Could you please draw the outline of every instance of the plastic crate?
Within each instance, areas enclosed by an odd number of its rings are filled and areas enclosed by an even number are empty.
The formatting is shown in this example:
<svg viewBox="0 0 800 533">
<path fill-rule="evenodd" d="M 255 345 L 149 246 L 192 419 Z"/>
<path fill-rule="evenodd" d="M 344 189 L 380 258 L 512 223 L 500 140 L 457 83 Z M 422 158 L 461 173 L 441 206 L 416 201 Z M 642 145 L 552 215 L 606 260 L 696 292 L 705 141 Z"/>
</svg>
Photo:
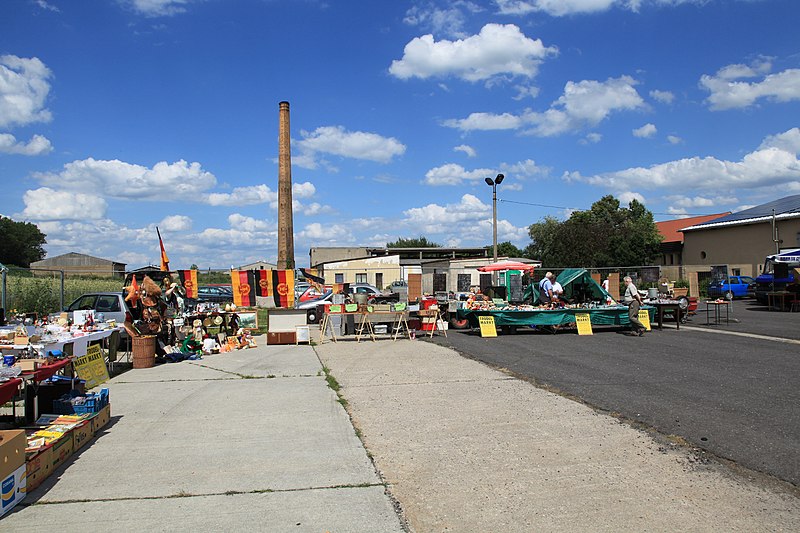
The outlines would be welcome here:
<svg viewBox="0 0 800 533">
<path fill-rule="evenodd" d="M 101 411 L 109 402 L 109 390 L 104 388 L 98 393 L 90 393 L 85 396 L 64 396 L 60 399 L 53 401 L 53 409 L 55 414 L 89 414 Z M 75 403 L 76 398 L 84 398 L 82 402 Z"/>
</svg>

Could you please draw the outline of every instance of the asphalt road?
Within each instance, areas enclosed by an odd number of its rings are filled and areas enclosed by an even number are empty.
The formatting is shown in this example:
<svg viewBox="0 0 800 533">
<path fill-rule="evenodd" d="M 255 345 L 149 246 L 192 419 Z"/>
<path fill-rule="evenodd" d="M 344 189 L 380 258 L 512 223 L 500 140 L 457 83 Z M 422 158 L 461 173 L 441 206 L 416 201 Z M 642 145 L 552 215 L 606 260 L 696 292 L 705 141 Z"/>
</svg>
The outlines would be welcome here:
<svg viewBox="0 0 800 533">
<path fill-rule="evenodd" d="M 678 332 L 673 323 L 640 337 L 630 337 L 612 328 L 596 328 L 594 336 L 578 336 L 574 330 L 553 334 L 521 329 L 518 333 L 483 339 L 478 333 L 450 330 L 447 338 L 435 337 L 436 341 L 453 348 L 467 356 L 510 371 L 628 420 L 640 423 L 665 435 L 676 435 L 716 456 L 731 460 L 740 465 L 800 486 L 800 343 L 753 338 L 749 334 L 799 339 L 800 313 L 773 313 L 751 303 L 736 302 L 733 315 L 738 322 L 707 327 L 704 307 Z"/>
</svg>

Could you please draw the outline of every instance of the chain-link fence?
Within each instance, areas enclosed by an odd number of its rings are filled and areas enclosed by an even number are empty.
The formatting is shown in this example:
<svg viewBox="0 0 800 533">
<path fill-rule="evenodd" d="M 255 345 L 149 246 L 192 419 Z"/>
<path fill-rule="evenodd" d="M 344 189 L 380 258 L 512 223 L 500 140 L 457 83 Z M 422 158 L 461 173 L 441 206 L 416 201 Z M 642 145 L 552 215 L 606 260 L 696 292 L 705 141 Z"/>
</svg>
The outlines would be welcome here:
<svg viewBox="0 0 800 533">
<path fill-rule="evenodd" d="M 6 266 L 1 273 L 0 289 L 1 305 L 6 318 L 22 315 L 31 316 L 42 316 L 59 311 L 83 294 L 97 292 L 117 292 L 122 290 L 122 280 L 118 278 L 94 276 L 71 272 L 66 277 L 63 270 L 43 269 L 34 269 Z"/>
</svg>

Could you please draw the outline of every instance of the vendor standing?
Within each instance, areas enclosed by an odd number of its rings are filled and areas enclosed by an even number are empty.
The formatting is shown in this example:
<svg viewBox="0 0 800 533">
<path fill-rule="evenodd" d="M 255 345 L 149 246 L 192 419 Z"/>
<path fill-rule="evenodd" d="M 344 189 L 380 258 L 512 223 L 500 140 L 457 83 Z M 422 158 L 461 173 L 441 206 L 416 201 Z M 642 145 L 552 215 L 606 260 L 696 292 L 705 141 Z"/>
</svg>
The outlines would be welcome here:
<svg viewBox="0 0 800 533">
<path fill-rule="evenodd" d="M 624 281 L 626 288 L 623 299 L 624 304 L 628 306 L 628 313 L 629 319 L 633 332 L 639 336 L 642 336 L 646 330 L 646 328 L 642 322 L 638 318 L 640 307 L 642 300 L 640 295 L 630 276 L 625 276 Z"/>
</svg>

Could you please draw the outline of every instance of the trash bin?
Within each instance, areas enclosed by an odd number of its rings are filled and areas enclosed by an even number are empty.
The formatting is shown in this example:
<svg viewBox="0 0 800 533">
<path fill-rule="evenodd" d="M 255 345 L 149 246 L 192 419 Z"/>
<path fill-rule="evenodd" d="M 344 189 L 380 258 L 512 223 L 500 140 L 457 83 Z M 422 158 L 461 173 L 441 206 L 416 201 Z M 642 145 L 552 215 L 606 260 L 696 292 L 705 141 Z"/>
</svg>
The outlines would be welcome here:
<svg viewBox="0 0 800 533">
<path fill-rule="evenodd" d="M 133 369 L 149 368 L 154 366 L 155 362 L 156 341 L 157 337 L 153 335 L 132 337 Z"/>
</svg>

